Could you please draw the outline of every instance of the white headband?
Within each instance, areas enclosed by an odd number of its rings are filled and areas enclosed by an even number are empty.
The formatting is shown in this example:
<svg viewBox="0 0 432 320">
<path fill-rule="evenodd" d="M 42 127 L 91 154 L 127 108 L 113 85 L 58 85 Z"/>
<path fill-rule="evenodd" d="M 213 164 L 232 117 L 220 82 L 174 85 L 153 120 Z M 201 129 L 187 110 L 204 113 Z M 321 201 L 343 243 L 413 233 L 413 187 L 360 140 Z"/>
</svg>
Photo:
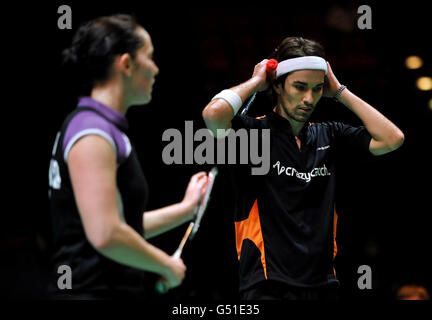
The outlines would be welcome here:
<svg viewBox="0 0 432 320">
<path fill-rule="evenodd" d="M 276 70 L 276 78 L 282 75 L 293 71 L 306 69 L 313 70 L 323 70 L 327 75 L 327 67 L 326 60 L 320 57 L 316 56 L 306 56 L 302 57 L 294 58 L 285 60 L 279 63 Z"/>
</svg>

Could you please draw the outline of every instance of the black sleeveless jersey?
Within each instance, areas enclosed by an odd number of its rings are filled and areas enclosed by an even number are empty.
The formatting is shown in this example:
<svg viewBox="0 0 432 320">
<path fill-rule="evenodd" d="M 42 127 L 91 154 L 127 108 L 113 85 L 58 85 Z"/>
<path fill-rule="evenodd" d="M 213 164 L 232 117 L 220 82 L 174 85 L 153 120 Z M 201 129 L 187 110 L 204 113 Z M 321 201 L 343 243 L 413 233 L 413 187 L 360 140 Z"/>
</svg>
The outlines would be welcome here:
<svg viewBox="0 0 432 320">
<path fill-rule="evenodd" d="M 93 107 L 80 106 L 69 115 L 64 122 L 57 136 L 50 165 L 50 179 L 56 183 L 50 183 L 49 194 L 53 233 L 53 248 L 51 278 L 51 282 L 48 289 L 50 295 L 63 294 L 94 297 L 139 296 L 144 294 L 143 281 L 146 272 L 117 263 L 105 257 L 95 250 L 86 237 L 83 226 L 74 197 L 67 165 L 64 158 L 62 145 L 68 124 L 79 112 L 90 111 L 112 123 L 125 134 L 125 128 L 121 128 Z M 121 203 L 122 219 L 143 236 L 143 217 L 148 197 L 148 186 L 132 143 L 131 149 L 128 157 L 118 164 L 117 171 L 117 178 L 118 202 Z M 59 267 L 64 265 L 70 267 L 72 278 L 71 289 L 59 289 L 57 281 L 62 274 L 58 273 Z"/>
</svg>

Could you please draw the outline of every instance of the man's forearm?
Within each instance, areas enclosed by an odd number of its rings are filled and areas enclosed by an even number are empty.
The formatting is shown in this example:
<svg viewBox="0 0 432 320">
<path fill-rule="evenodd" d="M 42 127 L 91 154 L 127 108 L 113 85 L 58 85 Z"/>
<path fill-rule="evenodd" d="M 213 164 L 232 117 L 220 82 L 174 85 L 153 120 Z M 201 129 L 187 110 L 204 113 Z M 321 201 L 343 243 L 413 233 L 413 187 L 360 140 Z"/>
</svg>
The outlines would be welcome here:
<svg viewBox="0 0 432 320">
<path fill-rule="evenodd" d="M 203 111 L 202 115 L 206 124 L 207 128 L 211 130 L 215 137 L 217 135 L 217 129 L 223 129 L 225 130 L 231 128 L 231 121 L 235 115 L 231 106 L 228 102 L 223 99 L 217 99 L 210 101 Z M 247 81 L 229 89 L 233 91 L 239 96 L 243 103 L 254 93 L 256 92 L 260 84 L 259 79 L 255 78 L 252 78 Z"/>
<path fill-rule="evenodd" d="M 355 95 L 347 89 L 342 91 L 339 101 L 358 116 L 363 123 L 365 127 L 375 141 L 379 142 L 389 150 L 397 149 L 403 142 L 404 136 L 401 130 L 377 110 L 373 107 Z"/>
</svg>

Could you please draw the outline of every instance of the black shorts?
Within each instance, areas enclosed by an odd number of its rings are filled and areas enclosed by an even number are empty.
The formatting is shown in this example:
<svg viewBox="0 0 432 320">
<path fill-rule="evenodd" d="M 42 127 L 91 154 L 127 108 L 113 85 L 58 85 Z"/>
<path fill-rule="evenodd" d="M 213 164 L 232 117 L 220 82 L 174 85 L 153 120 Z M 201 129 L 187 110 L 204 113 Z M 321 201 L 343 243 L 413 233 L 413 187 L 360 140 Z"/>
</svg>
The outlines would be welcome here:
<svg viewBox="0 0 432 320">
<path fill-rule="evenodd" d="M 240 299 L 243 300 L 313 300 L 332 301 L 339 300 L 339 295 L 338 284 L 331 284 L 324 286 L 307 288 L 292 286 L 278 281 L 266 280 L 256 284 L 250 288 L 240 292 Z"/>
</svg>

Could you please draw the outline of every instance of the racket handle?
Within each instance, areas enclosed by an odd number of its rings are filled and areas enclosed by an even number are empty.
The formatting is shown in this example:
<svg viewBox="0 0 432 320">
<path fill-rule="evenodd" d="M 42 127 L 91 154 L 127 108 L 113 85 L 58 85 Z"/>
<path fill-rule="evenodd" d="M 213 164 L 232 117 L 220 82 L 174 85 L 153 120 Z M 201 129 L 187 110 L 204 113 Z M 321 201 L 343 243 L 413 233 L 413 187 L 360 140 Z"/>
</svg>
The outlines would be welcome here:
<svg viewBox="0 0 432 320">
<path fill-rule="evenodd" d="M 168 286 L 166 282 L 164 280 L 160 279 L 156 282 L 155 286 L 155 290 L 160 294 L 163 294 L 167 292 L 168 290 Z M 180 257 L 182 253 L 182 247 L 179 247 L 174 253 L 172 256 L 174 258 L 180 258 Z"/>
<path fill-rule="evenodd" d="M 266 66 L 266 71 L 268 76 L 269 76 L 274 72 L 276 71 L 278 64 L 277 60 L 273 59 L 271 59 L 267 61 Z M 257 93 L 255 92 L 251 97 L 248 102 L 244 109 L 242 110 L 241 115 L 242 115 L 246 114 L 250 106 L 253 102 L 255 100 L 256 96 Z"/>
<path fill-rule="evenodd" d="M 273 59 L 271 59 L 267 61 L 266 68 L 266 72 L 270 74 L 274 72 L 277 68 L 278 64 L 277 60 Z"/>
<path fill-rule="evenodd" d="M 165 281 L 164 281 L 160 279 L 156 282 L 155 287 L 156 292 L 158 292 L 160 294 L 165 294 L 168 290 L 168 286 Z"/>
</svg>

